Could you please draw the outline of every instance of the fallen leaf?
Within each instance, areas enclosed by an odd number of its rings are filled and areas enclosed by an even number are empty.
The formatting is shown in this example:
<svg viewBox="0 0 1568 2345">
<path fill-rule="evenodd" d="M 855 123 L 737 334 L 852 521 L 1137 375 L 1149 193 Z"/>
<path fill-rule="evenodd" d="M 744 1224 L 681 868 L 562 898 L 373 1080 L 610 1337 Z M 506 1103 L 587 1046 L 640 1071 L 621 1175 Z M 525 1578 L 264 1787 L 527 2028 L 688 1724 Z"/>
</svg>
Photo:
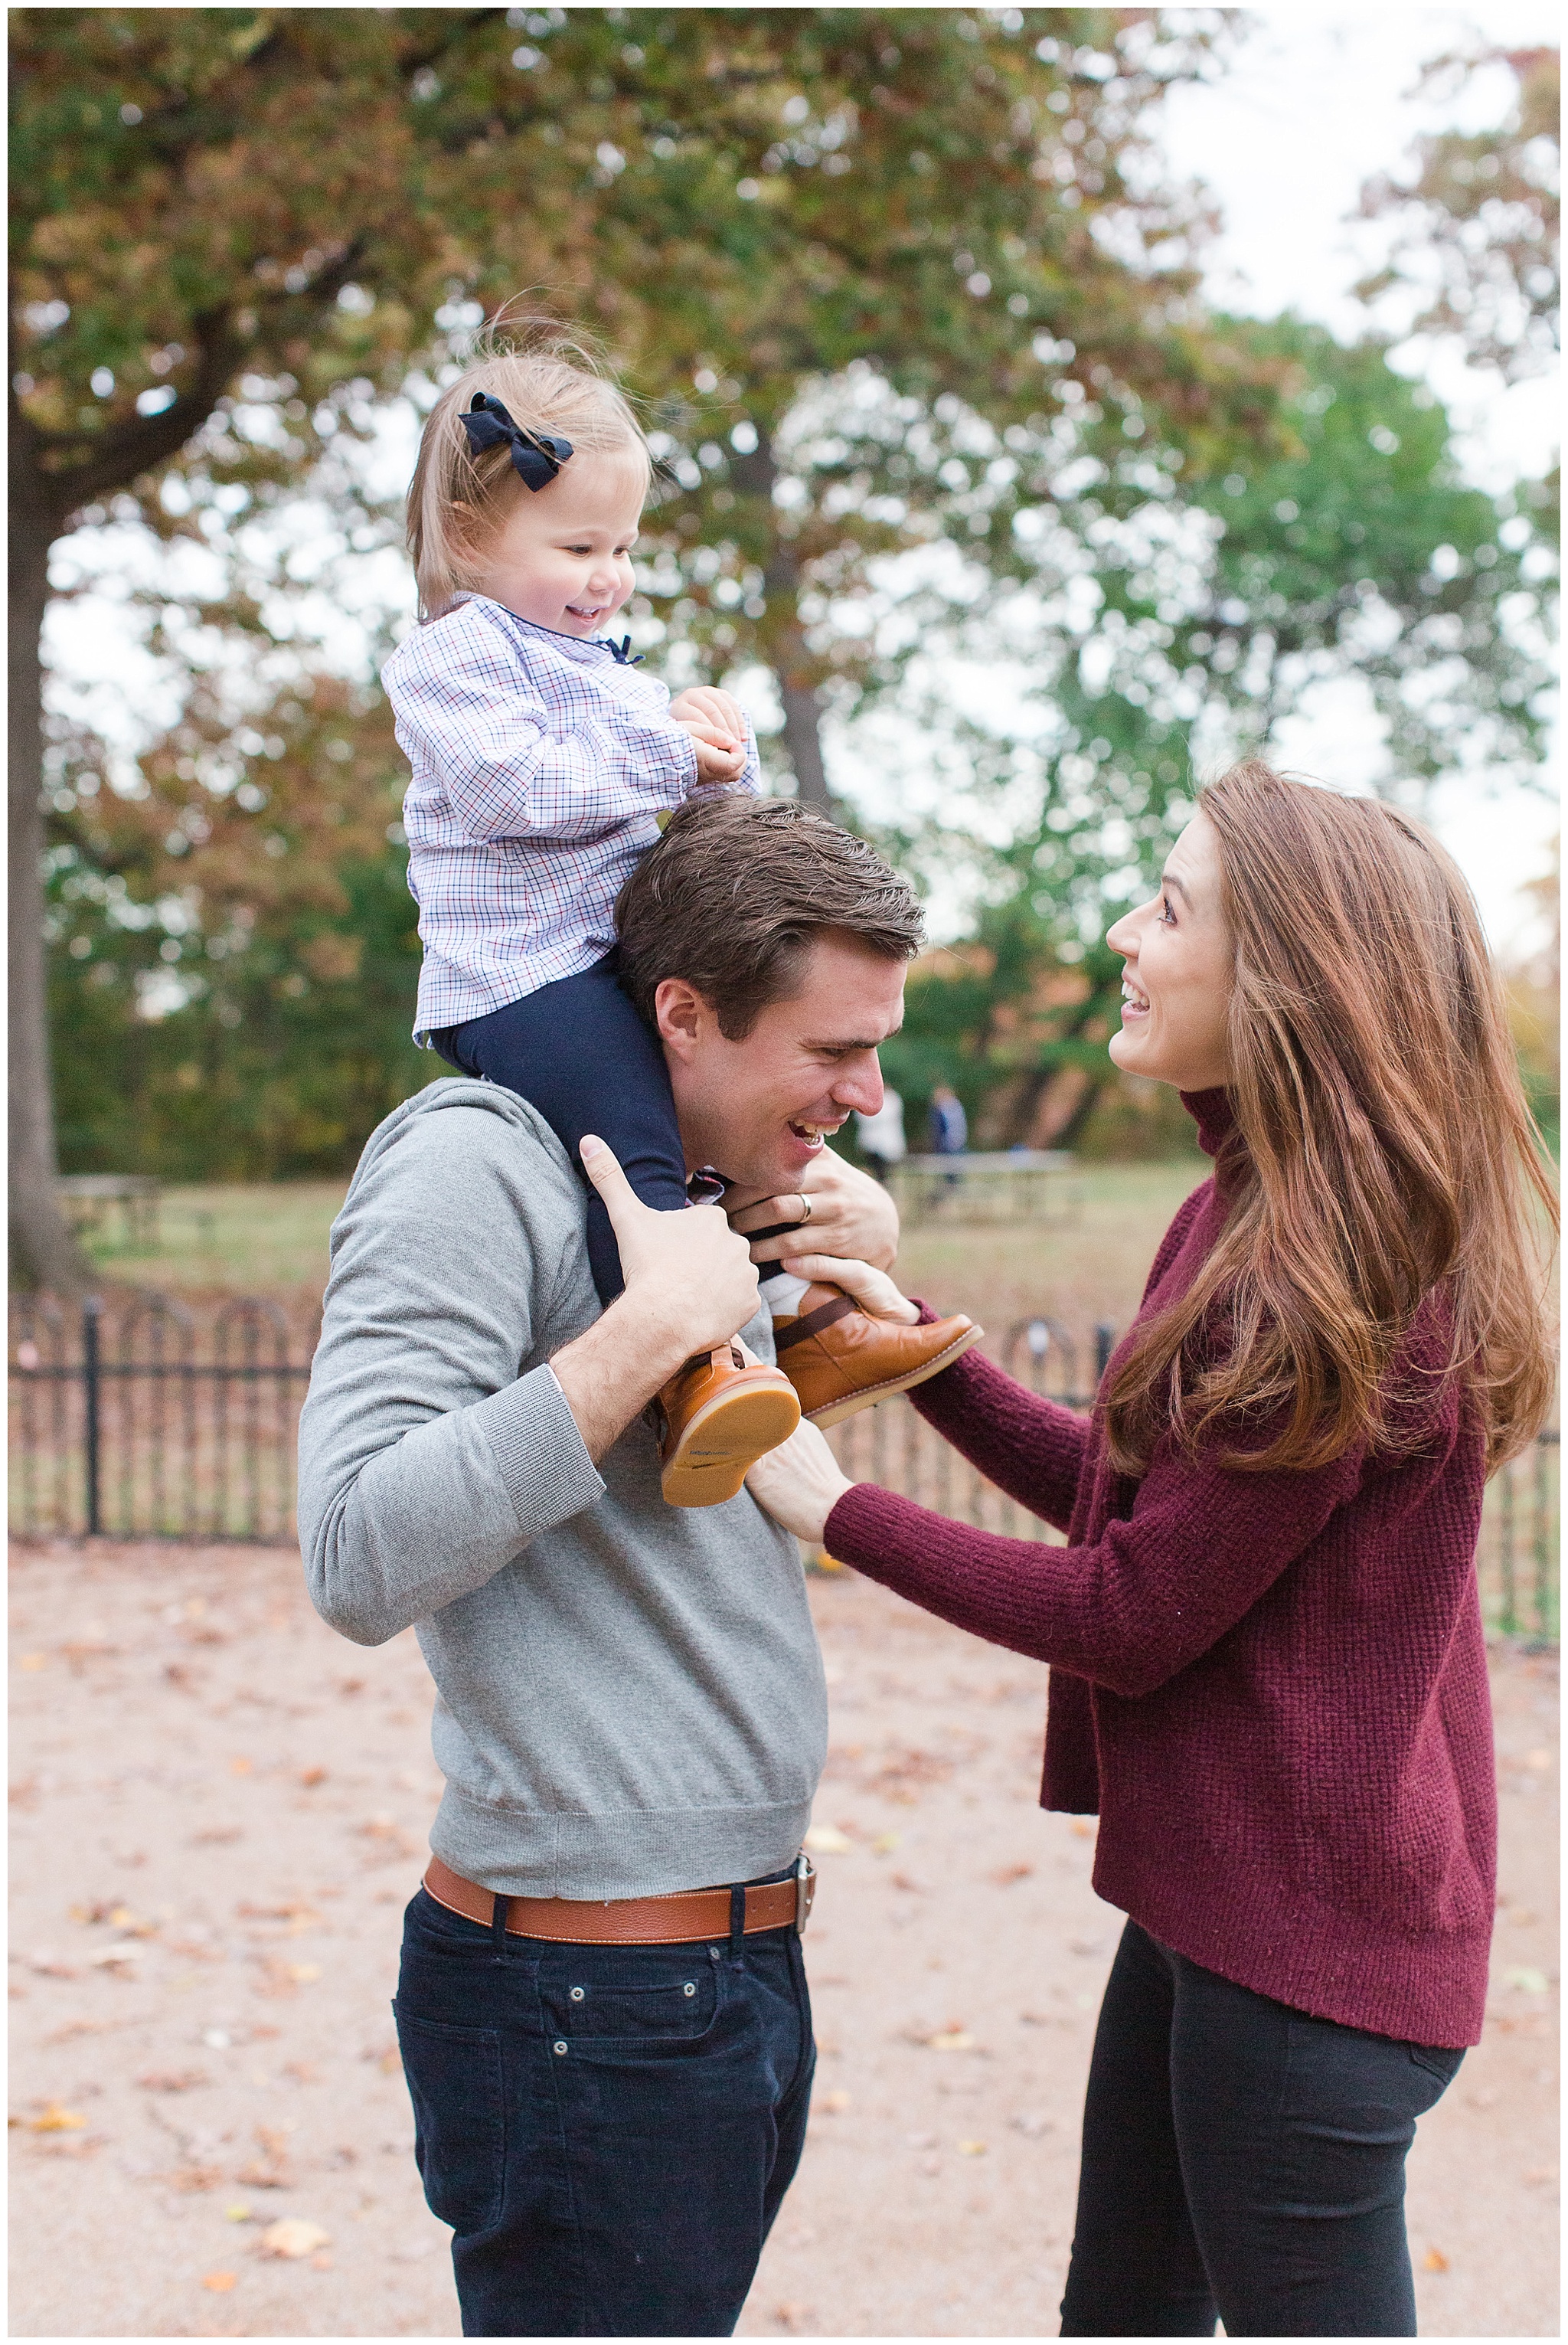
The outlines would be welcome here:
<svg viewBox="0 0 1568 2345">
<path fill-rule="evenodd" d="M 976 2040 L 972 2034 L 960 2026 L 936 2033 L 924 2039 L 929 2048 L 940 2052 L 953 2052 L 966 2051 L 975 2047 Z"/>
<path fill-rule="evenodd" d="M 217 2270 L 206 2275 L 202 2282 L 204 2289 L 215 2293 L 225 2293 L 232 2289 L 236 2284 L 238 2276 L 235 2272 Z"/>
<path fill-rule="evenodd" d="M 328 1771 L 323 1765 L 313 1765 L 301 1771 L 298 1781 L 305 1788 L 314 1788 L 327 1780 Z"/>
<path fill-rule="evenodd" d="M 902 1835 L 895 1831 L 886 1831 L 876 1836 L 872 1844 L 874 1853 L 880 1854 L 886 1854 L 897 1848 L 900 1843 Z"/>
<path fill-rule="evenodd" d="M 1054 2129 L 1055 2120 L 1042 2114 L 1027 2113 L 1016 2116 L 1010 2120 L 1012 2127 L 1027 2138 L 1037 2139 Z"/>
<path fill-rule="evenodd" d="M 968 2157 L 975 2157 L 986 2154 L 987 2145 L 984 2140 L 975 2139 L 960 2140 L 956 2146 L 960 2154 Z"/>
<path fill-rule="evenodd" d="M 1545 1974 L 1536 1968 L 1525 1966 L 1510 1968 L 1505 1974 L 1507 1984 L 1520 1992 L 1533 1995 L 1544 1995 L 1550 1992 L 1550 1982 Z"/>
<path fill-rule="evenodd" d="M 86 1956 L 88 1966 L 107 1967 L 139 1960 L 146 1951 L 144 1944 L 134 1939 L 97 1949 Z"/>
<path fill-rule="evenodd" d="M 54 2133 L 84 2129 L 88 2122 L 86 2117 L 50 2102 L 41 2115 L 30 2121 L 30 2129 L 41 2133 Z"/>
<path fill-rule="evenodd" d="M 803 1845 L 807 1852 L 814 1855 L 841 1854 L 852 1853 L 854 1844 L 848 1837 L 835 1827 L 825 1825 L 814 1825 L 805 1833 Z"/>
<path fill-rule="evenodd" d="M 69 1979 L 79 1975 L 78 1965 L 47 1949 L 42 1949 L 30 1957 L 30 1969 L 36 1974 Z"/>
<path fill-rule="evenodd" d="M 1423 2260 L 1423 2269 L 1432 2272 L 1442 2272 L 1450 2269 L 1450 2259 L 1435 2247 L 1429 2249 Z"/>
<path fill-rule="evenodd" d="M 226 2219 L 231 2222 L 243 2223 L 251 2220 L 252 2210 L 248 2203 L 240 2202 L 229 2206 L 225 2210 Z"/>
<path fill-rule="evenodd" d="M 1073 1821 L 1070 1829 L 1074 1835 L 1084 1838 L 1094 1837 L 1096 1827 L 1094 1822 L 1087 1819 L 1079 1818 Z"/>
<path fill-rule="evenodd" d="M 852 2096 L 845 2090 L 835 2088 L 817 2096 L 814 2106 L 823 2112 L 836 2114 L 845 2111 L 852 2106 Z"/>
<path fill-rule="evenodd" d="M 21 1657 L 19 1666 L 25 1671 L 33 1672 L 40 1670 L 46 1666 L 46 1655 L 40 1653 L 31 1653 Z"/>
<path fill-rule="evenodd" d="M 290 2259 L 300 2259 L 329 2243 L 330 2235 L 319 2225 L 300 2218 L 288 2218 L 275 2221 L 261 2234 L 259 2246 L 267 2255 Z"/>
<path fill-rule="evenodd" d="M 149 2071 L 138 2076 L 136 2081 L 143 2089 L 161 2093 L 179 2093 L 205 2086 L 209 2080 L 206 2073 L 197 2068 L 179 2071 Z"/>
<path fill-rule="evenodd" d="M 321 1965 L 310 1963 L 287 1964 L 288 1976 L 296 1984 L 310 1984 L 319 1980 L 322 1974 Z"/>
<path fill-rule="evenodd" d="M 248 1757 L 234 1758 L 230 1763 L 230 1771 L 237 1776 L 246 1775 L 253 1771 L 253 1761 Z"/>
<path fill-rule="evenodd" d="M 329 2253 L 319 2252 L 310 2258 L 312 2269 L 323 2272 L 331 2270 L 333 2267 L 333 2259 Z"/>
<path fill-rule="evenodd" d="M 1003 1866 L 990 1876 L 996 1885 L 1006 1887 L 1032 1875 L 1035 1869 L 1032 1863 L 1020 1862 Z"/>
<path fill-rule="evenodd" d="M 901 1870 L 891 1876 L 892 1885 L 898 1890 L 906 1893 L 918 1894 L 926 1894 L 924 1885 Z"/>
</svg>

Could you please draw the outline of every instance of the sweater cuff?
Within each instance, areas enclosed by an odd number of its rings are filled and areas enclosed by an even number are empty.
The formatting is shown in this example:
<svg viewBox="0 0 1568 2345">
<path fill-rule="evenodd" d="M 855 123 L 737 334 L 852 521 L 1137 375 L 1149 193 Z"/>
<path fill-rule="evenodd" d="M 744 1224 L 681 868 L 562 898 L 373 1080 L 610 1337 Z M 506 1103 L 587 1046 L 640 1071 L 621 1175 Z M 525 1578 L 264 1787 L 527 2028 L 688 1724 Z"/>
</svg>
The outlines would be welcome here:
<svg viewBox="0 0 1568 2345">
<path fill-rule="evenodd" d="M 887 1569 L 891 1548 L 886 1517 L 890 1504 L 895 1510 L 900 1503 L 896 1497 L 877 1485 L 869 1482 L 855 1484 L 835 1502 L 824 1527 L 823 1546 L 833 1559 L 897 1588 L 896 1564 Z"/>
<path fill-rule="evenodd" d="M 483 1405 L 485 1430 L 503 1485 L 525 1542 L 584 1510 L 602 1496 L 606 1487 L 589 1456 L 566 1398 L 551 1367 L 544 1365 L 531 1371 Z"/>
</svg>

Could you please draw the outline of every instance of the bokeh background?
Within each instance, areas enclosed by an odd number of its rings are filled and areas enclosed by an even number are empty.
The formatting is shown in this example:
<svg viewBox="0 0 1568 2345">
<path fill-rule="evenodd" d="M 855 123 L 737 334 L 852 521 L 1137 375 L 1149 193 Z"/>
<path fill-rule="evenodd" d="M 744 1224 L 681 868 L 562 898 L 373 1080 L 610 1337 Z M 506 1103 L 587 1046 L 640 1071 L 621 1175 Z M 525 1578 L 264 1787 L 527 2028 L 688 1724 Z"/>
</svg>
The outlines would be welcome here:
<svg viewBox="0 0 1568 2345">
<path fill-rule="evenodd" d="M 409 1041 L 419 949 L 398 821 L 405 776 L 376 672 L 413 614 L 400 512 L 421 415 L 486 321 L 509 299 L 582 323 L 622 365 L 663 462 L 630 627 L 670 682 L 723 679 L 755 711 L 772 787 L 823 803 L 885 844 L 927 890 L 934 940 L 888 1065 L 917 1135 L 933 1083 L 956 1086 L 979 1143 L 1064 1145 L 1092 1158 L 1179 1149 L 1180 1112 L 1114 1078 L 1103 1051 L 1118 972 L 1104 928 L 1146 885 L 1202 777 L 1247 748 L 1428 813 L 1468 861 L 1515 991 L 1522 1052 L 1550 1116 L 1553 818 L 1543 785 L 1554 565 L 1557 64 L 1546 9 L 1513 4 L 1474 24 L 1451 9 L 13 11 L 14 523 L 14 1066 L 20 1267 L 67 1268 L 48 1223 L 46 1069 L 28 974 L 29 934 L 44 948 L 59 1167 L 229 1183 L 347 1173 L 369 1128 L 440 1066 Z M 42 838 L 28 854 L 28 669 L 35 634 L 43 657 Z"/>
<path fill-rule="evenodd" d="M 1557 477 L 1558 53 L 1544 0 L 1458 8 L 20 8 L 12 10 L 11 1518 L 14 1528 L 13 2334 L 456 2334 L 445 2232 L 422 2208 L 387 2001 L 436 1794 L 418 1648 L 350 1650 L 309 1612 L 292 1536 L 292 1448 L 339 1202 L 368 1132 L 442 1066 L 410 1044 L 419 949 L 399 813 L 406 777 L 377 672 L 414 614 L 400 512 L 423 412 L 500 310 L 555 315 L 597 336 L 639 402 L 661 464 L 627 624 L 657 673 L 730 686 L 754 714 L 771 790 L 800 796 L 877 840 L 922 887 L 932 934 L 886 1064 L 916 1149 L 935 1088 L 957 1091 L 976 1151 L 1050 1150 L 1050 1170 L 910 1211 L 900 1266 L 911 1288 L 984 1318 L 990 1349 L 1038 1386 L 1081 1399 L 1201 1161 L 1172 1097 L 1117 1077 L 1106 1055 L 1119 977 L 1104 929 L 1148 884 L 1204 777 L 1244 750 L 1423 813 L 1470 873 L 1508 983 L 1522 1067 L 1556 1147 L 1556 812 L 1551 787 Z M 1094 1825 L 1036 1809 L 1044 1678 L 816 1559 L 810 1591 L 828 1663 L 834 1741 L 812 1832 L 824 1882 L 807 1949 L 823 2060 L 806 2158 L 742 2322 L 744 2334 L 1040 2334 L 1054 2330 L 1069 2229 L 1082 2076 L 1118 1921 L 1088 1887 Z M 1556 2335 L 1556 1432 L 1492 1486 L 1479 1556 L 1497 1715 L 1503 1862 L 1486 2037 L 1420 2134 L 1410 2202 L 1423 2331 Z M 1022 1533 L 898 1400 L 840 1430 L 851 1470 Z"/>
</svg>

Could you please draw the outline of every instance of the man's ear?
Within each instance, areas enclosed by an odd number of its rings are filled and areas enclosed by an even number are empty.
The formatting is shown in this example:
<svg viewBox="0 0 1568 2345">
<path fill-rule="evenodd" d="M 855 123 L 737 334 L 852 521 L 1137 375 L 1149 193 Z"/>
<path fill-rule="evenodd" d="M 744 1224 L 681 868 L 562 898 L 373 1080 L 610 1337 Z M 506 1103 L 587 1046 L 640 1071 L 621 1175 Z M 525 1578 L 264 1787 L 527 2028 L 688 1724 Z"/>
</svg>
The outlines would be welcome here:
<svg viewBox="0 0 1568 2345">
<path fill-rule="evenodd" d="M 713 1019 L 713 1010 L 703 996 L 683 979 L 667 979 L 659 982 L 654 996 L 655 1020 L 661 1040 L 682 1061 L 689 1062 L 696 1050 L 704 1024 Z"/>
</svg>

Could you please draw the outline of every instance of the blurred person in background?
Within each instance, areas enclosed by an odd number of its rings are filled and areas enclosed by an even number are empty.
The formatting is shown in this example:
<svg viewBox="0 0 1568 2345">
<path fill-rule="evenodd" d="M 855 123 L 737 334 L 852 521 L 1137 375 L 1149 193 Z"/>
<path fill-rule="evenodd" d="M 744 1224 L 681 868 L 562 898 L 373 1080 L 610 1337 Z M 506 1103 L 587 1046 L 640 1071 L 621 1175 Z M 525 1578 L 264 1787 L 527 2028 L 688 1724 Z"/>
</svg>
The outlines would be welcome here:
<svg viewBox="0 0 1568 2345">
<path fill-rule="evenodd" d="M 1477 914 L 1461 873 L 1428 832 L 1386 803 L 1305 786 L 1249 762 L 1212 786 L 1169 856 L 1158 896 L 1108 933 L 1126 964 L 1117 1065 L 1178 1088 L 1216 1169 L 1176 1215 L 1087 1420 L 1033 1395 L 973 1352 L 921 1389 L 914 1406 L 991 1481 L 1066 1535 L 1065 1546 L 1002 1538 L 847 1478 L 810 1426 L 750 1470 L 749 1487 L 795 1534 L 968 1631 L 1051 1664 L 1043 1804 L 1100 1816 L 1093 1886 L 1128 1916 L 1107 1987 L 1087 2082 L 1077 2219 L 1061 2330 L 1077 2336 L 1334 2336 L 1415 2334 L 1403 2179 L 1417 2121 L 1442 2096 L 1482 2028 L 1494 1903 L 1497 1798 L 1475 1549 L 1486 1478 L 1536 1436 L 1555 1381 L 1540 1240 L 1557 1208 Z M 835 1274 L 895 1320 L 923 1316 L 883 1273 Z"/>
<path fill-rule="evenodd" d="M 885 1081 L 882 1108 L 872 1113 L 856 1112 L 856 1135 L 860 1152 L 866 1167 L 877 1180 L 885 1185 L 891 1168 L 903 1161 L 906 1153 L 902 1097 Z"/>
<path fill-rule="evenodd" d="M 935 1086 L 929 1112 L 928 1125 L 932 1152 L 939 1155 L 956 1157 L 964 1153 L 967 1147 L 967 1125 L 966 1113 L 959 1098 L 950 1086 L 944 1083 Z M 960 1186 L 962 1175 L 956 1170 L 946 1176 L 946 1187 L 954 1192 Z"/>
</svg>

